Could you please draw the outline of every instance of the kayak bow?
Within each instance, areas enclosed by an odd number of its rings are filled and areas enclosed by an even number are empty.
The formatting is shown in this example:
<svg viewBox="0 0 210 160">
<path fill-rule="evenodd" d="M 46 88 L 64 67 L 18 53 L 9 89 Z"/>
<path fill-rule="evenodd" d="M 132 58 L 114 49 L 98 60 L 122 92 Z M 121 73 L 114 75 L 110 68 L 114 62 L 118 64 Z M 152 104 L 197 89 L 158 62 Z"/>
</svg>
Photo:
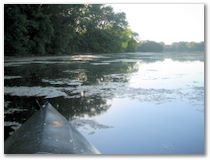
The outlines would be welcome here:
<svg viewBox="0 0 210 160">
<path fill-rule="evenodd" d="M 4 150 L 5 154 L 24 154 L 43 153 L 66 154 L 100 154 L 100 152 L 92 145 L 72 126 L 70 122 L 65 119 L 50 103 L 47 103 L 38 111 L 11 136 L 6 140 L 5 144 L 5 148 Z"/>
</svg>

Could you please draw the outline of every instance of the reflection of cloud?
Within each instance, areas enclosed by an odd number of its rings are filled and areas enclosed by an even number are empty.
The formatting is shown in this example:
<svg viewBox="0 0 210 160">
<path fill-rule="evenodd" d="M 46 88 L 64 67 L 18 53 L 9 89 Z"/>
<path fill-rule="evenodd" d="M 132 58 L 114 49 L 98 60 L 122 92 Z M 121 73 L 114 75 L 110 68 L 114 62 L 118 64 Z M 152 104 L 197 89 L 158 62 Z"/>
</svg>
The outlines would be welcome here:
<svg viewBox="0 0 210 160">
<path fill-rule="evenodd" d="M 102 124 L 99 123 L 94 120 L 88 119 L 75 119 L 72 121 L 71 122 L 75 127 L 84 132 L 88 132 L 88 134 L 94 134 L 95 132 L 95 130 L 100 129 L 105 129 L 112 128 L 114 127 Z"/>
<path fill-rule="evenodd" d="M 101 129 L 112 128 L 112 126 L 110 126 L 102 124 L 99 123 L 94 120 L 86 119 L 76 119 L 72 121 L 73 124 L 78 127 L 83 126 L 88 126 L 94 129 Z"/>
<path fill-rule="evenodd" d="M 168 152 L 173 152 L 175 148 L 174 144 L 170 143 L 172 144 L 168 143 L 170 144 L 163 144 L 161 145 L 163 149 L 164 150 Z"/>
</svg>

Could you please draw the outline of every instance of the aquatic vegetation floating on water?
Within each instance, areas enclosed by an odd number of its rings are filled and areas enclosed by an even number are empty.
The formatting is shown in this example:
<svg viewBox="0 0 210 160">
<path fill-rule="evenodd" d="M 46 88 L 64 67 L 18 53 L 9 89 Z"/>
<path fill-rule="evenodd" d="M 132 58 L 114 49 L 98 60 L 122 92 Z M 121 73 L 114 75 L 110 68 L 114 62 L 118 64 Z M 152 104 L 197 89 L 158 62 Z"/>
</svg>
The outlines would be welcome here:
<svg viewBox="0 0 210 160">
<path fill-rule="evenodd" d="M 42 79 L 42 82 L 47 83 L 54 85 L 66 85 L 73 86 L 77 86 L 82 84 L 82 81 L 78 80 L 63 79 L 59 79 L 53 80 Z"/>
<path fill-rule="evenodd" d="M 19 112 L 28 111 L 28 109 L 14 108 L 8 108 L 10 109 L 5 109 L 4 112 L 4 114 L 11 114 L 15 112 Z"/>
<path fill-rule="evenodd" d="M 109 65 L 110 63 L 105 62 L 101 62 L 95 63 L 97 62 L 93 62 L 89 64 L 94 65 Z"/>
<path fill-rule="evenodd" d="M 22 96 L 35 96 L 40 97 L 38 96 L 42 97 L 42 96 L 46 98 L 50 98 L 62 96 L 67 96 L 67 94 L 66 93 L 61 91 L 62 88 L 50 87 L 42 87 L 38 86 L 34 87 L 18 86 L 20 87 L 4 87 L 4 91 L 5 95 L 9 95 Z"/>
<path fill-rule="evenodd" d="M 11 79 L 18 79 L 23 77 L 21 76 L 4 76 L 4 79 L 8 80 Z"/>
<path fill-rule="evenodd" d="M 23 86 L 17 87 L 5 87 L 5 95 L 20 96 L 30 96 L 50 98 L 60 97 L 69 98 L 75 98 L 95 96 L 100 96 L 104 98 L 111 98 L 115 97 L 120 98 L 124 98 L 129 97 L 127 98 L 137 99 L 141 101 L 145 101 L 158 103 L 162 103 L 176 99 L 179 99 L 183 101 L 188 101 L 193 104 L 198 104 L 203 103 L 202 98 L 204 95 L 204 91 L 201 86 L 198 91 L 197 87 L 186 89 L 163 89 L 165 88 L 155 89 L 135 88 L 129 87 L 126 83 L 120 82 L 122 83 L 116 82 L 101 82 L 100 84 L 92 85 L 79 85 L 75 87 L 40 87 L 42 86 L 30 87 Z"/>
<path fill-rule="evenodd" d="M 14 121 L 4 121 L 4 126 L 6 127 L 10 127 L 14 130 L 9 132 L 10 135 L 16 130 L 19 128 L 21 127 L 19 126 L 23 125 L 19 123 Z"/>
</svg>

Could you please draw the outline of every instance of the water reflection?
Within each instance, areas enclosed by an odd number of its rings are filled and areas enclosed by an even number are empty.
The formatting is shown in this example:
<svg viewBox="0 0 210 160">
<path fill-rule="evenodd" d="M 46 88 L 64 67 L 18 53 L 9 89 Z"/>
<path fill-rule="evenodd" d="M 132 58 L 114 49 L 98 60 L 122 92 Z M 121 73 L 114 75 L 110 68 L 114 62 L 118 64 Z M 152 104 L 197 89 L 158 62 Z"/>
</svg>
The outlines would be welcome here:
<svg viewBox="0 0 210 160">
<path fill-rule="evenodd" d="M 204 72 L 204 66 L 203 62 L 199 61 L 188 61 L 182 62 L 178 61 L 174 61 L 171 59 L 165 59 L 162 61 L 157 61 L 152 63 L 138 62 L 136 64 L 136 68 L 138 68 L 138 71 L 134 73 L 130 76 L 129 85 L 130 87 L 139 88 L 167 89 L 176 89 L 185 87 L 192 86 L 197 82 L 196 86 L 203 86 L 204 80 L 203 70 Z"/>
<path fill-rule="evenodd" d="M 35 99 L 39 99 L 40 102 L 49 101 L 61 114 L 74 123 L 83 134 L 100 150 L 104 153 L 114 153 L 118 154 L 123 153 L 141 153 L 145 154 L 150 153 L 203 153 L 204 101 L 204 69 L 203 54 L 199 53 L 135 53 L 123 53 L 121 54 L 91 55 L 86 55 L 53 57 L 11 58 L 5 60 L 5 86 L 4 90 L 5 98 L 5 139 L 11 134 L 37 110 L 35 106 Z"/>
<path fill-rule="evenodd" d="M 81 129 L 81 132 L 99 149 L 104 153 L 111 154 L 204 154 L 204 118 L 203 113 L 193 110 L 190 104 L 178 101 L 168 102 L 161 105 L 157 105 L 152 102 L 146 102 L 140 103 L 138 100 L 126 98 L 123 99 L 119 98 L 114 98 L 112 101 L 112 106 L 107 113 L 100 116 L 96 116 L 92 119 L 99 123 L 106 124 L 110 124 L 115 127 L 101 131 L 97 131 L 92 135 L 85 132 Z"/>
<path fill-rule="evenodd" d="M 75 118 L 75 119 L 71 121 L 73 125 L 77 127 L 81 132 L 85 132 L 86 134 L 91 135 L 95 134 L 98 130 L 105 129 L 109 129 L 114 127 L 112 126 L 111 126 L 104 124 L 99 123 L 95 120 L 87 118 Z"/>
<path fill-rule="evenodd" d="M 104 99 L 99 96 L 90 96 L 88 97 L 70 98 L 65 98 L 59 97 L 51 99 L 48 99 L 55 108 L 63 115 L 68 119 L 74 119 L 74 117 L 83 117 L 87 116 L 91 117 L 93 116 L 102 114 L 102 113 L 107 111 L 110 107 L 112 105 L 108 104 L 107 105 L 106 99 Z"/>
</svg>

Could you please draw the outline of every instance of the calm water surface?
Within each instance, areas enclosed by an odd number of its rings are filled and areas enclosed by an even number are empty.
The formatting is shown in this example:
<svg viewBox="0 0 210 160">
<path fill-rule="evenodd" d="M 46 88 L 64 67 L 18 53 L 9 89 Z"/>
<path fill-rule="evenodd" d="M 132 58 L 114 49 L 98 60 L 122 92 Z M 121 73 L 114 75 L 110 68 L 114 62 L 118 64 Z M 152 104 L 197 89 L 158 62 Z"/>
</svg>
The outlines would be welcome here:
<svg viewBox="0 0 210 160">
<path fill-rule="evenodd" d="M 4 111 L 5 139 L 12 134 L 32 115 L 36 112 L 35 103 L 35 99 L 42 101 L 50 101 L 57 110 L 62 114 L 93 144 L 104 154 L 204 154 L 204 57 L 203 53 L 124 53 L 122 54 L 80 55 L 52 57 L 14 58 L 5 57 L 5 74 L 4 78 L 5 85 L 4 89 L 5 99 Z"/>
</svg>

